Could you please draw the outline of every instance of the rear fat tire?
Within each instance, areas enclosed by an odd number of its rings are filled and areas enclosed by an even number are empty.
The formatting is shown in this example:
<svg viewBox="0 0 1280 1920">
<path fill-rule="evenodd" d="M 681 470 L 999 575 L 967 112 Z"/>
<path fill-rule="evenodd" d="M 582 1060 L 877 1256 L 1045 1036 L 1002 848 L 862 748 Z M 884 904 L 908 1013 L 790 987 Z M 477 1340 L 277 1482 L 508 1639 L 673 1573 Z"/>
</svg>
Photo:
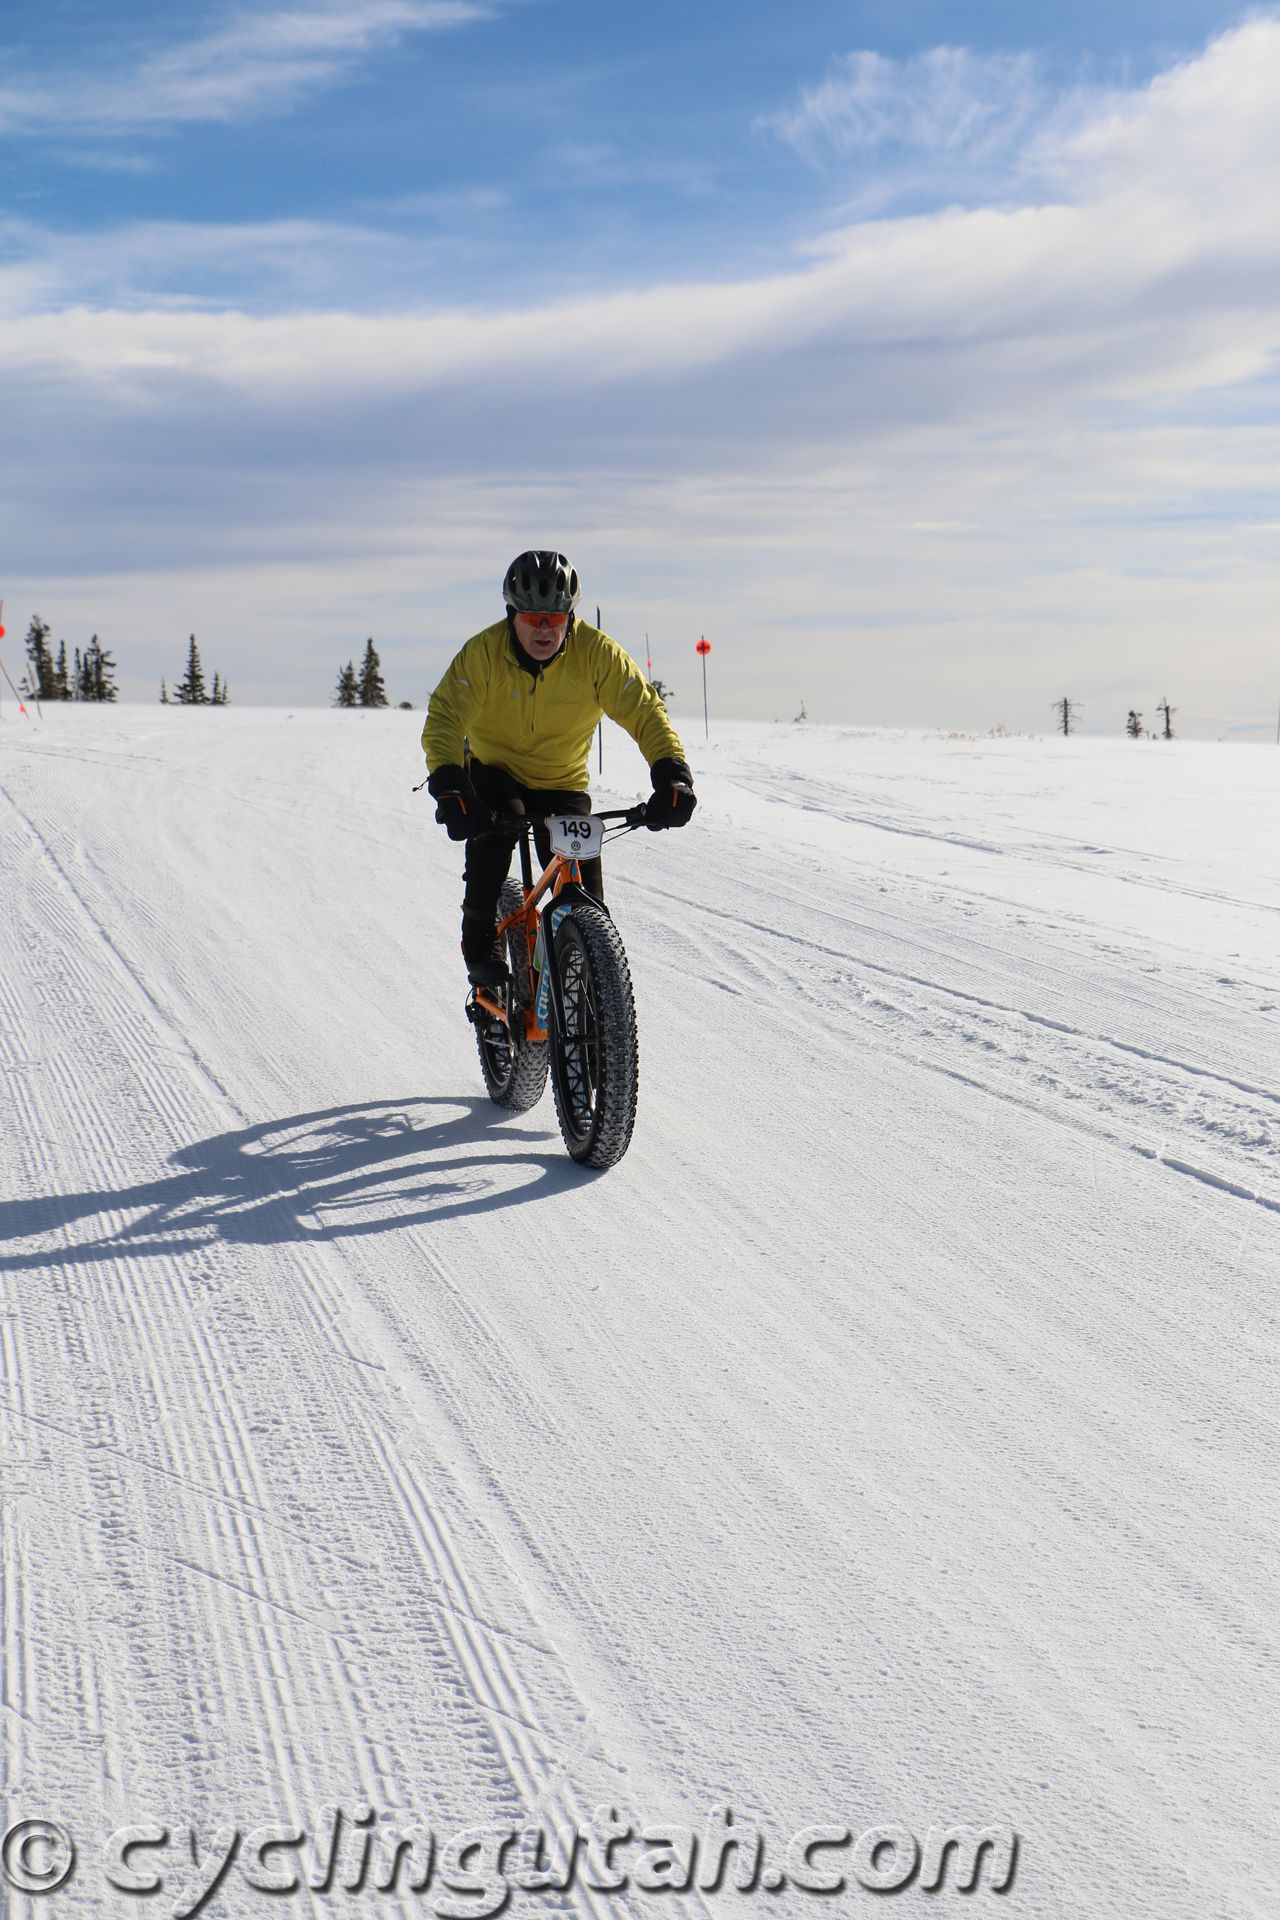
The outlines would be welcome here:
<svg viewBox="0 0 1280 1920">
<path fill-rule="evenodd" d="M 545 1090 L 549 1066 L 549 1042 L 531 1043 L 525 1036 L 525 1012 L 529 1005 L 529 959 L 527 939 L 522 927 L 514 926 L 506 933 L 511 974 L 505 990 L 512 1029 L 477 1005 L 475 1009 L 475 1029 L 482 1072 L 490 1098 L 498 1105 L 512 1112 L 528 1111 L 540 1101 Z M 497 910 L 498 921 L 519 910 L 523 902 L 523 891 L 516 882 L 508 880 L 503 887 Z"/>
<path fill-rule="evenodd" d="M 553 1033 L 554 1062 L 553 1086 L 560 1129 L 568 1152 L 578 1163 L 602 1170 L 615 1165 L 625 1153 L 632 1137 L 638 1097 L 638 1037 L 633 991 L 626 954 L 613 921 L 601 907 L 578 900 L 563 919 L 555 938 L 556 957 L 563 988 L 567 1034 Z"/>
</svg>

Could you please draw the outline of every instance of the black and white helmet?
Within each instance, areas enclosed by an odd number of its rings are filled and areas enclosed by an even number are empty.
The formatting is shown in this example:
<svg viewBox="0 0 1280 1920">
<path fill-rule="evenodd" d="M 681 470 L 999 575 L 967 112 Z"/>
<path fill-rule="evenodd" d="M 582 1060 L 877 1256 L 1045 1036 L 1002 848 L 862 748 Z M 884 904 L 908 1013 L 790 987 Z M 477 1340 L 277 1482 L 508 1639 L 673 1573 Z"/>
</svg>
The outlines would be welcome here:
<svg viewBox="0 0 1280 1920">
<path fill-rule="evenodd" d="M 546 550 L 530 550 L 521 554 L 508 568 L 503 585 L 504 602 L 513 613 L 572 613 L 580 599 L 579 577 L 564 554 Z"/>
</svg>

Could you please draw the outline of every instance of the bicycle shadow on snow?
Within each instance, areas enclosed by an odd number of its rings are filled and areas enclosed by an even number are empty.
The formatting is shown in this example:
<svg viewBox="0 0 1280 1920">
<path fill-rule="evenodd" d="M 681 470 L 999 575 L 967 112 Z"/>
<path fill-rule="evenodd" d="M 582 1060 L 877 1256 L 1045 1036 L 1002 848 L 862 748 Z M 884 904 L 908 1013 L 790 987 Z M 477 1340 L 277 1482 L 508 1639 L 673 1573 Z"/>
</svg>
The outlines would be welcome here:
<svg viewBox="0 0 1280 1920">
<path fill-rule="evenodd" d="M 303 1113 L 212 1136 L 171 1156 L 172 1174 L 128 1187 L 0 1202 L 0 1244 L 67 1230 L 72 1244 L 0 1254 L 0 1271 L 79 1264 L 106 1257 L 182 1253 L 214 1242 L 258 1246 L 313 1242 L 387 1232 L 491 1212 L 578 1189 L 600 1176 L 569 1161 L 555 1133 L 504 1133 L 512 1118 L 485 1098 L 426 1096 L 397 1101 L 359 1103 Z M 74 1231 L 79 1224 L 104 1218 L 111 1224 L 85 1238 Z"/>
</svg>

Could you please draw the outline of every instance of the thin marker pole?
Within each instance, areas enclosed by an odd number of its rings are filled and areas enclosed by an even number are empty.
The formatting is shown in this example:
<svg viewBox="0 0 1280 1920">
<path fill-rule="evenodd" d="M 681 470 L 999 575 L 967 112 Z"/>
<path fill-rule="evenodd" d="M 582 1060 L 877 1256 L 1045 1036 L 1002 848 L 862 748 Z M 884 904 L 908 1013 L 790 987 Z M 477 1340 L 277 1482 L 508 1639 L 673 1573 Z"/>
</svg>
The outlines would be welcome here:
<svg viewBox="0 0 1280 1920">
<path fill-rule="evenodd" d="M 602 717 L 598 727 L 598 767 L 601 777 L 603 770 L 603 725 Z M 601 627 L 601 609 L 597 606 L 597 618 L 596 622 L 597 632 Z"/>
<path fill-rule="evenodd" d="M 709 725 L 707 705 L 707 693 L 706 660 L 711 649 L 710 644 L 703 635 L 697 644 L 696 649 L 702 660 L 704 691 L 704 738 L 709 739 Z"/>
<path fill-rule="evenodd" d="M 21 695 L 15 686 L 7 670 L 0 662 L 0 672 L 9 686 L 18 704 L 20 713 L 26 715 L 26 709 L 23 704 Z"/>
<path fill-rule="evenodd" d="M 8 683 L 18 705 L 19 713 L 25 717 L 29 716 L 19 693 L 7 671 L 3 666 L 4 662 L 0 661 L 0 673 Z M 0 638 L 5 638 L 6 629 L 3 624 L 3 615 L 4 601 L 0 598 Z"/>
</svg>

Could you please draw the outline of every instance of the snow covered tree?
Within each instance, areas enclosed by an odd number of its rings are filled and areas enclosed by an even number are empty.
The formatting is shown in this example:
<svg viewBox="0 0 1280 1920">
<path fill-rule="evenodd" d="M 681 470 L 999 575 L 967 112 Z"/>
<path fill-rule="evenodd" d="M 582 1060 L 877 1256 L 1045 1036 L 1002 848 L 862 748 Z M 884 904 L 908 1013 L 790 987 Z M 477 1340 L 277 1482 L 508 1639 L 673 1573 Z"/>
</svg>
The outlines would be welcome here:
<svg viewBox="0 0 1280 1920">
<path fill-rule="evenodd" d="M 60 644 L 55 674 L 56 698 L 65 701 L 75 699 L 75 692 L 69 676 L 65 639 Z"/>
<path fill-rule="evenodd" d="M 359 693 L 360 705 L 368 707 L 385 707 L 389 705 L 380 668 L 380 659 L 370 636 L 368 640 L 359 677 Z"/>
<path fill-rule="evenodd" d="M 332 704 L 342 708 L 356 707 L 360 703 L 360 689 L 354 667 L 353 661 L 349 661 L 340 671 Z"/>
<path fill-rule="evenodd" d="M 1143 738 L 1142 715 L 1139 711 L 1130 709 L 1126 725 L 1126 732 L 1129 738 Z"/>
<path fill-rule="evenodd" d="M 1172 716 L 1177 710 L 1168 705 L 1167 696 L 1157 705 L 1157 712 L 1164 715 L 1164 725 L 1161 737 L 1167 740 L 1175 738 L 1172 726 Z"/>
<path fill-rule="evenodd" d="M 195 635 L 191 634 L 189 642 L 189 649 L 186 674 L 175 690 L 178 702 L 182 704 L 208 704 L 208 696 Z"/>
<path fill-rule="evenodd" d="M 1052 704 L 1053 709 L 1059 717 L 1061 724 L 1061 730 L 1065 736 L 1070 734 L 1081 703 L 1066 697 Z"/>
<path fill-rule="evenodd" d="M 229 691 L 225 681 L 220 681 L 219 674 L 215 672 L 210 703 L 215 706 L 229 704 Z"/>
<path fill-rule="evenodd" d="M 56 667 L 48 643 L 50 628 L 36 613 L 30 623 L 25 643 L 29 665 L 23 689 L 38 701 L 54 701 L 60 697 L 57 688 Z"/>
<path fill-rule="evenodd" d="M 170 704 L 166 683 L 162 676 L 160 700 L 160 704 Z"/>
</svg>

